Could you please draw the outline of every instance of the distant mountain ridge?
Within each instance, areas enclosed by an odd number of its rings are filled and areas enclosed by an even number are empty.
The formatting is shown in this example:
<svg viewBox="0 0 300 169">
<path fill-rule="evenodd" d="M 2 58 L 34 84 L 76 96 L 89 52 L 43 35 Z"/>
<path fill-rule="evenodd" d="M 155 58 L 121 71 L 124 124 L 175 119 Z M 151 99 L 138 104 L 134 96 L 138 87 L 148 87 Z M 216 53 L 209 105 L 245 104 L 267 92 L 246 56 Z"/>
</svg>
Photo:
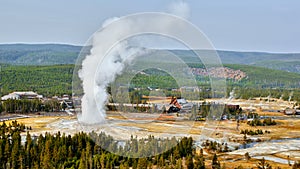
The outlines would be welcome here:
<svg viewBox="0 0 300 169">
<path fill-rule="evenodd" d="M 0 44 L 0 63 L 3 63 L 17 65 L 47 65 L 70 64 L 74 64 L 76 61 L 78 55 L 81 50 L 82 46 L 78 46 L 59 44 Z"/>
<path fill-rule="evenodd" d="M 83 46 L 77 46 L 62 44 L 0 44 L 0 63 L 10 64 L 17 65 L 46 65 L 69 64 L 74 64 Z M 235 64 L 250 65 L 292 72 L 300 73 L 300 53 L 278 53 L 256 52 L 247 52 L 225 51 L 217 51 L 220 57 L 223 64 Z M 187 62 L 191 63 L 195 62 L 199 62 L 199 60 L 192 51 L 186 50 L 167 50 L 177 55 L 181 58 Z M 158 54 L 163 50 L 158 50 L 153 54 Z"/>
</svg>

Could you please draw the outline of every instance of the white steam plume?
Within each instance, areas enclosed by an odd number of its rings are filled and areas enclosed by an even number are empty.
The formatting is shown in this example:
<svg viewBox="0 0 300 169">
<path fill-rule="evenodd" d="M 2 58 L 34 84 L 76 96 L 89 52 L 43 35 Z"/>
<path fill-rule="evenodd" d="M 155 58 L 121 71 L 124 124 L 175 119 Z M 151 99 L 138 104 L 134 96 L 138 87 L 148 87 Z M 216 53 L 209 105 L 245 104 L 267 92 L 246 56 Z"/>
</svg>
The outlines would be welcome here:
<svg viewBox="0 0 300 169">
<path fill-rule="evenodd" d="M 105 29 L 94 34 L 92 41 L 92 48 L 89 55 L 82 61 L 82 68 L 79 72 L 79 76 L 83 83 L 83 88 L 84 94 L 81 100 L 81 108 L 82 114 L 78 114 L 78 121 L 89 124 L 105 123 L 105 105 L 109 96 L 106 89 L 109 84 L 114 81 L 117 75 L 121 74 L 127 64 L 130 64 L 135 57 L 147 53 L 145 49 L 136 47 L 134 48 L 129 46 L 126 40 L 120 42 L 110 51 L 109 56 L 106 56 L 106 50 L 112 47 L 111 45 L 117 43 L 114 41 L 131 30 L 129 29 L 142 30 L 144 27 L 155 26 L 162 29 L 172 30 L 175 28 L 171 27 L 165 26 L 166 21 L 162 20 L 157 22 L 162 24 L 152 25 L 148 25 L 146 20 L 132 20 L 128 22 L 124 22 L 121 29 L 110 30 L 111 33 L 102 33 Z M 183 17 L 187 17 L 189 12 L 188 5 L 180 1 L 177 5 L 172 5 L 171 13 Z M 103 27 L 119 19 L 117 18 L 112 18 L 105 21 L 102 26 Z M 106 43 L 98 43 L 104 39 Z M 101 60 L 101 66 L 98 65 L 100 58 Z"/>
<path fill-rule="evenodd" d="M 126 64 L 130 64 L 134 57 L 141 54 L 146 53 L 145 49 L 134 47 L 129 46 L 126 40 L 120 42 L 114 46 L 108 54 L 107 53 L 105 44 L 101 44 L 97 43 L 97 38 L 104 38 L 108 40 L 113 36 L 119 36 L 119 33 L 114 35 L 107 35 L 107 37 L 99 37 L 95 34 L 93 41 L 93 47 L 91 50 L 91 52 L 82 63 L 82 68 L 79 72 L 79 77 L 83 80 L 83 85 L 84 95 L 82 99 L 82 114 L 80 114 L 78 120 L 84 123 L 91 124 L 101 123 L 105 122 L 105 105 L 108 98 L 108 94 L 106 90 L 109 84 L 115 80 L 116 76 L 121 74 Z M 103 27 L 112 22 L 117 20 L 119 18 L 114 18 L 107 20 L 103 23 Z M 99 59 L 102 59 L 101 66 L 96 65 L 99 63 Z M 125 26 L 124 27 L 123 31 L 126 31 Z M 90 100 L 91 98 L 95 98 L 95 100 Z"/>
<path fill-rule="evenodd" d="M 229 101 L 230 99 L 230 101 L 234 99 L 235 95 L 235 89 L 232 89 L 232 90 L 229 95 L 230 95 L 228 99 Z"/>
<path fill-rule="evenodd" d="M 290 102 L 293 96 L 294 92 L 292 91 L 289 96 L 288 102 L 289 101 Z"/>
</svg>

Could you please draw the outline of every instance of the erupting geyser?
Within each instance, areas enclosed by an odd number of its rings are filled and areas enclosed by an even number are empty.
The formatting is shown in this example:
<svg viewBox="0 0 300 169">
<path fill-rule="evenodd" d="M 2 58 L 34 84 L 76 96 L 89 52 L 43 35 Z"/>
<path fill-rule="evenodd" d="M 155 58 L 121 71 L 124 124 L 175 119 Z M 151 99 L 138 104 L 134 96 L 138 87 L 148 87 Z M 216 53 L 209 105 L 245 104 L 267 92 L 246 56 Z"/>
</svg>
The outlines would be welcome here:
<svg viewBox="0 0 300 169">
<path fill-rule="evenodd" d="M 141 55 L 147 52 L 144 48 L 138 47 L 131 47 L 123 36 L 130 36 L 130 33 L 135 32 L 137 34 L 143 32 L 150 27 L 154 30 L 161 30 L 164 32 L 172 32 L 175 25 L 178 26 L 174 21 L 170 23 L 170 20 L 166 20 L 164 17 L 155 19 L 156 24 L 149 24 L 149 20 L 141 19 L 136 17 L 130 18 L 130 17 L 124 19 L 116 18 L 110 19 L 104 22 L 102 29 L 94 34 L 91 40 L 91 47 L 90 54 L 86 56 L 82 63 L 82 68 L 79 72 L 79 76 L 83 83 L 83 90 L 84 94 L 81 100 L 81 114 L 78 115 L 78 120 L 83 123 L 90 124 L 105 123 L 105 103 L 107 102 L 108 96 L 106 89 L 109 84 L 115 80 L 116 76 L 121 74 L 125 66 L 131 62 L 136 56 Z M 170 6 L 170 13 L 183 17 L 187 17 L 189 14 L 189 7 L 185 2 L 179 1 Z M 118 21 L 118 27 L 111 26 Z M 110 25 L 109 29 L 106 28 Z"/>
<path fill-rule="evenodd" d="M 82 68 L 79 72 L 79 76 L 83 81 L 83 85 L 84 95 L 82 99 L 82 114 L 79 115 L 79 121 L 88 124 L 105 123 L 105 104 L 108 98 L 108 94 L 106 90 L 109 84 L 115 80 L 116 76 L 121 74 L 126 64 L 129 64 L 135 56 L 142 54 L 146 52 L 146 50 L 140 48 L 134 47 L 129 47 L 127 41 L 120 42 L 107 54 L 105 50 L 105 44 L 97 44 L 97 38 L 100 37 L 96 35 L 93 40 L 93 46 L 90 53 L 82 63 Z M 101 66 L 98 66 L 99 60 L 101 60 Z"/>
</svg>

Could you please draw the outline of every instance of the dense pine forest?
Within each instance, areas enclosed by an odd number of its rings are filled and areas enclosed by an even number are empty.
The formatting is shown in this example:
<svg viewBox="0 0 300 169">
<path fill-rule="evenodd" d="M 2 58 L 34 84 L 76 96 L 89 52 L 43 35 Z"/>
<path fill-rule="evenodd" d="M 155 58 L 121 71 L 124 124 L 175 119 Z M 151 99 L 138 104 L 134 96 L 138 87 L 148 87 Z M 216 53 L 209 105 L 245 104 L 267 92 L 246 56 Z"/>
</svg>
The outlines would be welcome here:
<svg viewBox="0 0 300 169">
<path fill-rule="evenodd" d="M 151 135 L 144 139 L 139 139 L 133 136 L 122 146 L 117 144 L 117 141 L 104 133 L 97 134 L 93 132 L 88 134 L 81 132 L 72 136 L 59 133 L 53 134 L 45 133 L 44 135 L 34 136 L 30 134 L 31 127 L 27 127 L 15 121 L 13 121 L 7 125 L 4 121 L 0 126 L 0 168 L 14 169 L 31 168 L 42 168 L 46 169 L 59 168 L 67 168 L 92 169 L 96 168 L 103 169 L 110 169 L 114 168 L 127 169 L 131 168 L 136 169 L 158 168 L 165 169 L 202 169 L 209 168 L 216 169 L 227 168 L 225 164 L 219 161 L 217 155 L 213 154 L 209 157 L 204 155 L 202 149 L 197 153 L 193 139 L 185 137 L 178 140 L 174 138 L 170 139 L 159 139 L 155 138 Z M 257 168 L 273 168 L 263 159 L 257 163 Z M 300 162 L 296 162 L 291 168 L 296 169 L 300 167 Z M 205 142 L 210 147 L 218 144 L 213 143 Z M 153 152 L 162 152 L 152 156 Z M 244 168 L 239 165 L 238 169 Z M 22 139 L 21 134 L 26 138 Z M 27 131 L 27 134 L 23 134 Z"/>
<path fill-rule="evenodd" d="M 26 99 L 18 100 L 11 99 L 3 101 L 0 104 L 0 112 L 13 113 L 19 113 L 24 114 L 29 113 L 48 112 L 58 112 L 65 109 L 66 107 L 66 105 L 64 104 L 60 104 L 60 102 L 56 100 L 47 100 L 42 102 L 41 100 L 36 99 L 30 100 Z"/>
<path fill-rule="evenodd" d="M 1 79 L 0 84 L 2 91 L 1 95 L 7 94 L 14 91 L 34 91 L 45 96 L 50 96 L 66 94 L 71 94 L 72 89 L 72 85 L 73 65 L 66 65 L 44 66 L 21 66 L 1 65 L 0 77 Z"/>
<path fill-rule="evenodd" d="M 72 95 L 72 82 L 74 65 L 33 66 L 21 66 L 3 65 L 2 63 L 0 74 L 1 82 L 0 80 L 1 91 L 0 95 L 4 95 L 14 91 L 34 91 L 47 97 L 66 94 Z M 284 100 L 288 100 L 292 92 L 293 95 L 292 100 L 300 101 L 300 95 L 299 84 L 300 74 L 282 71 L 243 65 L 224 65 L 227 67 L 238 70 L 242 70 L 247 74 L 247 78 L 237 81 L 227 79 L 227 97 L 234 88 L 235 92 L 235 98 L 249 99 L 255 97 L 269 97 L 267 96 L 278 98 L 282 97 Z M 131 97 L 140 97 L 149 94 L 147 87 L 164 89 L 165 96 L 175 96 L 180 97 L 180 92 L 175 92 L 171 90 L 178 87 L 175 80 L 169 74 L 158 71 L 146 71 L 147 74 L 136 74 L 130 83 L 130 88 L 141 88 L 146 90 L 137 91 L 131 90 Z M 210 90 L 209 77 L 195 77 L 201 89 L 199 93 L 200 99 L 211 98 L 213 93 Z M 200 67 L 203 65 L 192 64 L 191 67 Z M 218 96 L 215 93 L 214 96 Z"/>
<path fill-rule="evenodd" d="M 184 165 L 190 168 L 205 168 L 205 166 L 203 154 L 196 154 L 193 144 L 193 139 L 184 137 L 178 141 L 174 138 L 165 140 L 157 139 L 150 135 L 147 139 L 138 139 L 132 136 L 124 146 L 117 146 L 116 142 L 111 137 L 101 133 L 98 135 L 95 133 L 86 134 L 81 132 L 72 136 L 59 133 L 53 135 L 48 133 L 34 137 L 27 131 L 26 139 L 24 143 L 19 135 L 27 130 L 25 126 L 14 121 L 10 124 L 2 123 L 0 126 L 0 168 L 78 168 L 82 169 L 91 168 L 128 168 L 132 167 L 137 169 L 150 168 L 157 165 L 157 168 L 183 168 Z M 220 163 L 215 156 L 213 163 L 216 168 L 220 167 Z M 106 147 L 119 153 L 114 154 L 100 147 Z M 147 156 L 156 151 L 164 153 L 153 156 Z M 127 154 L 141 156 L 144 158 L 134 158 Z M 173 147 L 169 146 L 177 145 Z"/>
</svg>

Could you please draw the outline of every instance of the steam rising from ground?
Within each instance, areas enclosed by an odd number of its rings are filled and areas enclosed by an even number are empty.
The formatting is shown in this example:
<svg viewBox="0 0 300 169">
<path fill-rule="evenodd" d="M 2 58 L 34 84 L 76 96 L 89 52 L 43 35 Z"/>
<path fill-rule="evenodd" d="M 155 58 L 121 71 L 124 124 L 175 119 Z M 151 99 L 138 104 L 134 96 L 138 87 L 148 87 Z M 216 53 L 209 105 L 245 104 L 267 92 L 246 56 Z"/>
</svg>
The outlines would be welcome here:
<svg viewBox="0 0 300 169">
<path fill-rule="evenodd" d="M 102 26 L 104 29 L 100 30 L 100 32 L 95 33 L 92 40 L 92 48 L 89 55 L 82 61 L 82 68 L 79 72 L 79 76 L 83 83 L 83 87 L 84 95 L 81 101 L 81 108 L 82 114 L 78 115 L 79 121 L 89 124 L 105 123 L 105 105 L 108 99 L 108 94 L 106 89 L 109 84 L 115 80 L 116 76 L 121 74 L 128 63 L 129 65 L 135 57 L 148 53 L 145 49 L 138 47 L 131 47 L 128 41 L 124 40 L 120 42 L 113 42 L 117 39 L 128 32 L 131 29 L 142 30 L 144 27 L 151 26 L 164 29 L 174 29 L 171 27 L 166 28 L 164 19 L 157 22 L 162 24 L 152 25 L 148 25 L 146 20 L 132 20 L 129 22 L 124 22 L 123 26 L 115 30 L 109 30 L 114 33 L 110 34 L 105 33 L 105 27 L 110 24 L 119 19 L 120 18 L 112 18 L 105 21 Z M 187 4 L 181 1 L 175 3 L 170 6 L 170 13 L 186 18 L 189 16 L 189 8 Z M 104 40 L 108 43 L 99 43 L 99 39 Z M 112 48 L 110 52 L 106 53 L 108 48 Z M 97 64 L 101 62 L 101 66 Z M 111 46 L 113 44 L 116 46 Z"/>
<path fill-rule="evenodd" d="M 107 56 L 103 51 L 100 44 L 94 44 L 90 55 L 83 62 L 83 67 L 80 73 L 80 77 L 83 81 L 83 87 L 85 94 L 82 99 L 82 113 L 79 118 L 81 122 L 90 124 L 103 123 L 105 122 L 105 105 L 107 101 L 108 97 L 107 88 L 109 84 L 115 80 L 116 76 L 121 74 L 126 65 L 131 63 L 131 62 L 136 56 L 141 55 L 147 51 L 140 48 L 136 48 L 128 46 L 127 40 L 119 43 L 111 50 Z M 97 67 L 94 63 L 98 63 L 98 59 L 102 59 L 101 66 Z M 95 98 L 97 100 L 88 100 L 91 98 Z M 90 76 L 94 74 L 96 76 Z"/>
<path fill-rule="evenodd" d="M 293 96 L 293 91 L 292 91 L 289 96 L 288 102 L 289 101 L 290 102 Z"/>
<path fill-rule="evenodd" d="M 235 97 L 235 89 L 231 89 L 233 90 L 229 93 L 229 97 L 228 100 L 230 100 L 230 101 L 234 99 Z"/>
</svg>

